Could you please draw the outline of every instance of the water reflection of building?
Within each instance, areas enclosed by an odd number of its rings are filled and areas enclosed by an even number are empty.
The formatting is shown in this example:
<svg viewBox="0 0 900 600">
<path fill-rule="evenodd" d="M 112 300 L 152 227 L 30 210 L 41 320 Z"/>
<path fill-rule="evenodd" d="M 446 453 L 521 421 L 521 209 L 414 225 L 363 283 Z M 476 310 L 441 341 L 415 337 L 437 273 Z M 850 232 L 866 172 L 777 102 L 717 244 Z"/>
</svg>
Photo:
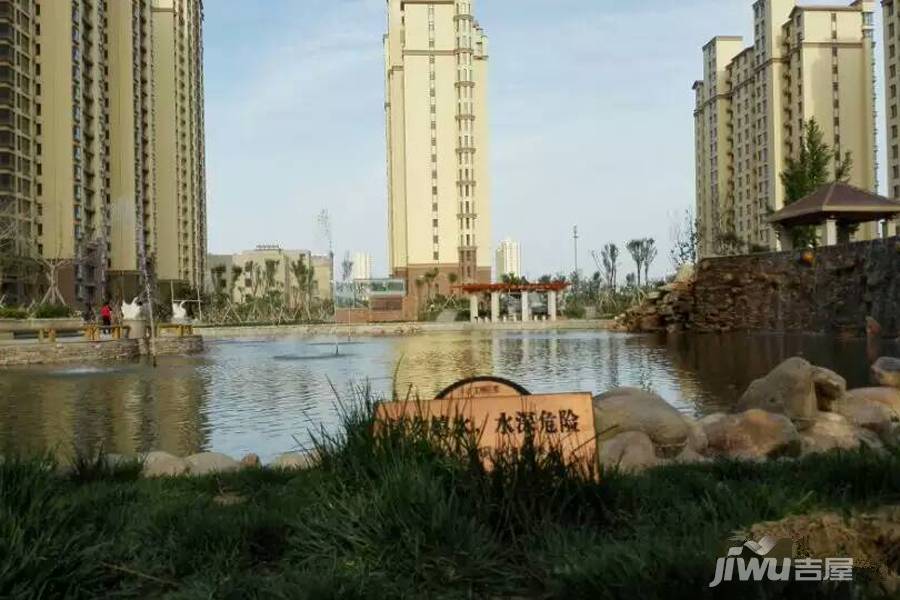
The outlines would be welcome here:
<svg viewBox="0 0 900 600">
<path fill-rule="evenodd" d="M 386 349 L 392 369 L 396 368 L 397 391 L 402 397 L 413 384 L 413 394 L 417 393 L 423 398 L 430 398 L 443 388 L 462 378 L 493 373 L 494 354 L 491 344 L 485 343 L 487 337 L 473 332 L 472 334 L 434 334 L 414 336 L 402 339 L 402 343 L 391 343 Z"/>
<path fill-rule="evenodd" d="M 49 451 L 68 456 L 75 451 L 95 451 L 101 448 L 106 452 L 130 454 L 151 450 L 163 450 L 179 455 L 191 454 L 207 446 L 207 429 L 202 405 L 206 397 L 204 381 L 193 368 L 158 367 L 171 372 L 163 374 L 140 365 L 115 371 L 65 375 L 65 371 L 36 373 L 28 371 L 6 373 L 0 388 L 0 447 L 6 452 L 33 454 Z"/>
</svg>

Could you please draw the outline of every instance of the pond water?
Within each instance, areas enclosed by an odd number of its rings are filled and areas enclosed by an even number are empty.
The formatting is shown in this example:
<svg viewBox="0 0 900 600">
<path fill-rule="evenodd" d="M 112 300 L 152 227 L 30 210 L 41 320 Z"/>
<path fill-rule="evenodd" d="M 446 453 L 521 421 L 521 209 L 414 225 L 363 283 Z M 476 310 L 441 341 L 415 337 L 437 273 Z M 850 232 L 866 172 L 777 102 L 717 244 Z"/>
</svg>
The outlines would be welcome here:
<svg viewBox="0 0 900 600">
<path fill-rule="evenodd" d="M 236 457 L 251 450 L 266 460 L 309 443 L 311 430 L 334 428 L 336 420 L 336 395 L 349 400 L 354 386 L 369 385 L 376 395 L 389 396 L 395 384 L 402 396 L 411 389 L 425 399 L 460 378 L 483 374 L 503 375 L 534 392 L 583 391 L 598 393 L 619 385 L 652 389 L 685 414 L 701 415 L 730 407 L 752 379 L 763 375 L 785 358 L 798 354 L 844 375 L 852 386 L 867 385 L 870 357 L 879 353 L 899 355 L 896 343 L 868 350 L 864 340 L 845 341 L 823 336 L 744 334 L 664 337 L 593 331 L 498 332 L 436 333 L 405 337 L 377 337 L 343 340 L 336 355 L 335 338 L 290 338 L 207 342 L 207 352 L 197 357 L 166 357 L 155 368 L 143 363 L 56 366 L 0 370 L 0 454 L 58 452 L 101 447 L 106 451 L 130 454 L 157 448 L 183 456 L 203 450 L 220 451 Z"/>
</svg>

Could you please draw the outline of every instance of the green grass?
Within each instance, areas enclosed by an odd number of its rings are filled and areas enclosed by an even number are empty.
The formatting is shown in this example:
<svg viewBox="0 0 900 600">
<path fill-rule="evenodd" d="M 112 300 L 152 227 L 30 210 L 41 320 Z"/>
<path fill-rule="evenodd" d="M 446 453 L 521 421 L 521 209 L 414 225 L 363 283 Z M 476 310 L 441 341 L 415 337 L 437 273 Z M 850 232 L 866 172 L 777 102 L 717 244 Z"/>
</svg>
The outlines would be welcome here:
<svg viewBox="0 0 900 600">
<path fill-rule="evenodd" d="M 271 598 L 754 598 L 849 597 L 808 586 L 783 588 L 752 586 L 708 589 L 716 557 L 732 532 L 757 522 L 817 510 L 854 511 L 900 501 L 900 454 L 836 453 L 802 460 L 753 464 L 730 462 L 660 468 L 636 477 L 604 472 L 598 484 L 588 469 L 566 468 L 555 451 L 526 448 L 518 455 L 497 454 L 493 470 L 486 471 L 467 439 L 440 440 L 397 427 L 373 434 L 369 407 L 348 414 L 340 437 L 320 439 L 321 466 L 305 472 L 248 470 L 226 476 L 141 480 L 134 464 L 109 470 L 101 462 L 82 458 L 68 477 L 59 477 L 45 461 L 7 461 L 0 465 L 0 598 L 66 597 Z M 216 497 L 241 498 L 238 504 L 221 505 Z"/>
</svg>

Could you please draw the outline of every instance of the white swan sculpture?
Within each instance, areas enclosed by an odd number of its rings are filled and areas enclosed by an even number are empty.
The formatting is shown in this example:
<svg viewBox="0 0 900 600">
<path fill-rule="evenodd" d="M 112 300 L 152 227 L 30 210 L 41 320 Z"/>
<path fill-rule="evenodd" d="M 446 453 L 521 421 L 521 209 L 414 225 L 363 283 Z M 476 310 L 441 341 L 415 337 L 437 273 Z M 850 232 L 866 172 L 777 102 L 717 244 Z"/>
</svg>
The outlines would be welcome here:
<svg viewBox="0 0 900 600">
<path fill-rule="evenodd" d="M 121 308 L 124 321 L 125 320 L 135 320 L 140 319 L 142 307 L 138 302 L 138 298 L 136 296 L 130 304 L 123 301 Z"/>
<path fill-rule="evenodd" d="M 189 320 L 187 316 L 187 312 L 184 306 L 186 301 L 182 301 L 177 303 L 173 302 L 172 305 L 172 314 L 173 312 L 172 322 L 186 322 Z"/>
</svg>

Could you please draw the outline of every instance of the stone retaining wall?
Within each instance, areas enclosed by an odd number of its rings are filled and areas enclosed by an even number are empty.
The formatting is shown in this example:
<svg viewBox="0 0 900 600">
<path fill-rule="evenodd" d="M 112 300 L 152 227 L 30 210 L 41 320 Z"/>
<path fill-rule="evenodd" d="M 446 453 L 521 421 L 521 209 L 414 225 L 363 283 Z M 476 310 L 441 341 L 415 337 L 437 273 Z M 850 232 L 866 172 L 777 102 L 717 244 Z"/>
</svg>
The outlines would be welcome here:
<svg viewBox="0 0 900 600">
<path fill-rule="evenodd" d="M 149 353 L 146 340 L 127 339 L 123 340 L 106 340 L 98 342 L 76 341 L 68 341 L 52 343 L 46 342 L 41 343 L 30 341 L 0 345 L 0 367 L 7 367 L 31 365 L 134 360 Z M 199 336 L 188 336 L 183 338 L 173 337 L 157 338 L 156 347 L 158 356 L 193 354 L 203 352 L 203 339 Z"/>
<path fill-rule="evenodd" d="M 694 303 L 689 328 L 697 331 L 762 330 L 845 333 L 862 334 L 867 316 L 872 316 L 881 324 L 884 335 L 894 337 L 900 334 L 900 236 L 881 240 L 820 248 L 813 251 L 810 257 L 799 251 L 702 260 L 699 266 L 693 290 Z"/>
<path fill-rule="evenodd" d="M 96 342 L 84 342 L 80 341 L 49 343 L 26 342 L 7 344 L 0 346 L 0 367 L 48 364 L 103 361 L 132 360 L 140 356 L 138 340 L 127 339 Z"/>
<path fill-rule="evenodd" d="M 587 330 L 612 329 L 613 320 L 573 320 L 491 323 L 452 322 L 448 323 L 426 322 L 414 322 L 371 324 L 340 324 L 248 326 L 207 326 L 194 328 L 206 339 L 226 339 L 248 337 L 310 336 L 348 335 L 367 336 L 397 336 L 436 332 L 463 332 L 500 330 L 523 331 L 574 330 Z"/>
<path fill-rule="evenodd" d="M 194 354 L 203 352 L 204 349 L 203 338 L 197 334 L 192 336 L 178 337 L 163 336 L 156 338 L 155 343 L 157 356 Z M 140 349 L 141 356 L 149 354 L 149 346 L 146 340 L 141 340 Z"/>
</svg>

